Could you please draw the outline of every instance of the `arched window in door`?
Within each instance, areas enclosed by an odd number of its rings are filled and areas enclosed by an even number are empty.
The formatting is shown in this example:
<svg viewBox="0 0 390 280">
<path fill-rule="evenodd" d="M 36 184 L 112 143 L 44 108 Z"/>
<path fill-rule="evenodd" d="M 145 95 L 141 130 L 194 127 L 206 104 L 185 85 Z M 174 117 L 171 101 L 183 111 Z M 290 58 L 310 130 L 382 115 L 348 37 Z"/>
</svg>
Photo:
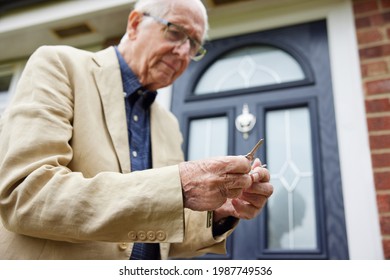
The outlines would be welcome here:
<svg viewBox="0 0 390 280">
<path fill-rule="evenodd" d="M 299 62 L 291 55 L 282 49 L 271 46 L 258 45 L 254 46 L 243 47 L 228 53 L 213 63 L 207 70 L 198 82 L 194 91 L 194 95 L 200 95 L 242 89 L 260 87 L 297 81 L 301 81 L 305 79 L 305 74 Z"/>
</svg>

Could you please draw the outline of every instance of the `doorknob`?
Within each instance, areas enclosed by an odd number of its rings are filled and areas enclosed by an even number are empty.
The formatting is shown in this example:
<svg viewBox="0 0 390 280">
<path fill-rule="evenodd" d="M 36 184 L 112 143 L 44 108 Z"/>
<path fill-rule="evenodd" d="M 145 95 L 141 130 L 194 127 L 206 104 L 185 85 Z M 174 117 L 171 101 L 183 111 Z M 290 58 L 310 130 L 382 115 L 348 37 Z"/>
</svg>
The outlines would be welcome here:
<svg viewBox="0 0 390 280">
<path fill-rule="evenodd" d="M 249 132 L 254 128 L 256 121 L 256 117 L 252 114 L 249 112 L 249 108 L 248 104 L 244 103 L 242 110 L 242 114 L 238 115 L 235 120 L 235 125 L 237 130 L 243 134 L 243 139 L 248 139 L 249 135 Z"/>
</svg>

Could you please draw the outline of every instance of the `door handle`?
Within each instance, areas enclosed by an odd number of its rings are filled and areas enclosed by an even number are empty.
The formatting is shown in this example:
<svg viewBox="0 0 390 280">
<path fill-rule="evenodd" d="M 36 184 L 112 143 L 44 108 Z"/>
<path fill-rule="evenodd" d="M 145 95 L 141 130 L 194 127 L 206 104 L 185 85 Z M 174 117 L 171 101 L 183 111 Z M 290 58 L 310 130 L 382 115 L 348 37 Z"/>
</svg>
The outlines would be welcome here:
<svg viewBox="0 0 390 280">
<path fill-rule="evenodd" d="M 249 107 L 247 103 L 243 104 L 242 113 L 236 117 L 235 122 L 236 129 L 243 134 L 243 139 L 248 139 L 249 137 L 249 133 L 254 127 L 256 123 L 256 117 L 252 114 L 249 111 Z"/>
</svg>

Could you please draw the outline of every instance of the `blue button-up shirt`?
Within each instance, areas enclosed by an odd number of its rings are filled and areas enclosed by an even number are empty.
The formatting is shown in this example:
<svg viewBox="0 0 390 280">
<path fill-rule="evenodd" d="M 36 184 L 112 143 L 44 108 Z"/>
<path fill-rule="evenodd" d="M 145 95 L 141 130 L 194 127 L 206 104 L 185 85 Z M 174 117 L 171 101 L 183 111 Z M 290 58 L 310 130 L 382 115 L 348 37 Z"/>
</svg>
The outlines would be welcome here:
<svg viewBox="0 0 390 280">
<path fill-rule="evenodd" d="M 117 49 L 115 48 L 120 66 L 122 80 L 125 99 L 125 105 L 128 131 L 129 151 L 132 171 L 142 170 L 147 169 L 152 167 L 150 134 L 150 105 L 154 102 L 157 92 L 151 92 L 144 89 L 135 75 Z M 157 243 L 135 243 L 130 259 L 160 259 L 159 244 Z"/>
<path fill-rule="evenodd" d="M 131 171 L 134 171 L 148 169 L 152 167 L 151 159 L 150 124 L 150 105 L 154 102 L 157 92 L 152 92 L 143 88 L 138 79 L 117 49 L 115 48 L 120 65 L 123 87 L 125 98 L 125 106 L 127 119 L 128 133 L 128 138 L 130 150 Z"/>
</svg>

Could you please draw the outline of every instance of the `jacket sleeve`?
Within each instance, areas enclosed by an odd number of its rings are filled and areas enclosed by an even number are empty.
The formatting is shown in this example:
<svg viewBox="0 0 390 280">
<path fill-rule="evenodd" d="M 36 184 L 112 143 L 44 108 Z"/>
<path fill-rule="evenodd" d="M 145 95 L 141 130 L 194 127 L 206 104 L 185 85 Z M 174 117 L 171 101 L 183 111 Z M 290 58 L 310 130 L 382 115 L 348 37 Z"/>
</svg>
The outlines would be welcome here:
<svg viewBox="0 0 390 280">
<path fill-rule="evenodd" d="M 207 253 L 226 254 L 226 238 L 230 235 L 237 224 L 237 221 L 228 227 L 226 232 L 217 236 L 213 235 L 212 215 L 207 212 L 193 211 L 185 208 L 185 221 L 184 238 L 183 242 L 177 243 L 172 243 L 170 246 L 169 255 L 162 255 L 163 258 L 185 258 L 199 256 Z M 168 120 L 170 124 L 170 132 L 166 134 L 166 131 L 160 130 L 160 134 L 162 134 L 158 144 L 153 138 L 152 141 L 153 147 L 164 147 L 170 151 L 170 154 L 181 155 L 174 158 L 179 158 L 183 161 L 183 157 L 181 148 L 182 136 L 180 132 L 178 122 L 175 116 L 170 112 L 168 112 L 155 104 L 152 116 L 152 127 L 157 130 L 163 127 Z M 155 161 L 155 167 L 157 167 L 161 164 Z"/>
<path fill-rule="evenodd" d="M 212 220 L 212 216 L 206 212 L 197 212 L 186 209 L 185 218 L 186 223 L 185 236 L 184 242 L 172 244 L 170 248 L 170 258 L 187 258 L 199 256 L 209 253 L 218 254 L 226 254 L 226 243 L 228 236 L 230 236 L 238 223 L 237 219 L 233 224 L 229 226 L 228 230 L 219 236 L 214 236 L 212 230 L 213 225 Z"/>
<path fill-rule="evenodd" d="M 25 69 L 12 102 L 1 119 L 0 150 L 0 210 L 2 222 L 8 230 L 25 235 L 47 239 L 72 242 L 95 241 L 122 242 L 131 242 L 136 241 L 134 233 L 151 231 L 160 233 L 154 242 L 182 242 L 184 234 L 184 217 L 179 173 L 177 165 L 168 166 L 145 171 L 122 174 L 114 169 L 100 172 L 90 177 L 70 169 L 68 164 L 72 161 L 74 150 L 70 144 L 75 132 L 73 122 L 75 101 L 73 87 L 75 78 L 68 70 L 70 62 L 64 58 L 65 55 L 53 47 L 41 47 L 30 59 Z M 88 155 L 78 154 L 79 158 L 88 160 Z"/>
</svg>

